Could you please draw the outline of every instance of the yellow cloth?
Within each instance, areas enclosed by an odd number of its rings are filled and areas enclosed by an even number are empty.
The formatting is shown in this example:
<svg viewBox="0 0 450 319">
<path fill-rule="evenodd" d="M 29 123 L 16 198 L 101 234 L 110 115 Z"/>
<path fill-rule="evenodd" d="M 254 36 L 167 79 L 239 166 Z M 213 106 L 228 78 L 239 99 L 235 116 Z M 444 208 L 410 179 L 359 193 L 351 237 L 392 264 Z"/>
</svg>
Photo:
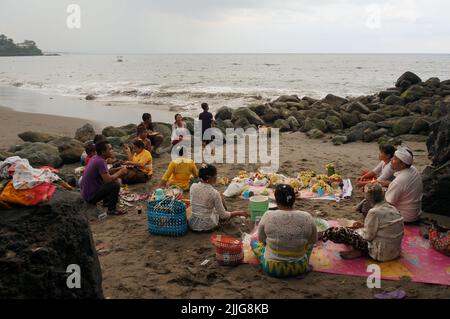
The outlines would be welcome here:
<svg viewBox="0 0 450 319">
<path fill-rule="evenodd" d="M 150 176 L 153 172 L 152 167 L 152 157 L 150 152 L 144 149 L 141 153 L 133 155 L 132 161 L 134 164 L 138 164 L 143 166 L 143 168 L 141 168 L 143 172 Z"/>
<path fill-rule="evenodd" d="M 168 181 L 170 185 L 174 185 L 178 186 L 184 190 L 188 190 L 190 182 L 191 177 L 198 177 L 198 171 L 196 166 L 193 160 L 184 158 L 179 158 L 172 161 L 169 165 L 167 170 L 162 178 L 163 181 Z"/>
</svg>

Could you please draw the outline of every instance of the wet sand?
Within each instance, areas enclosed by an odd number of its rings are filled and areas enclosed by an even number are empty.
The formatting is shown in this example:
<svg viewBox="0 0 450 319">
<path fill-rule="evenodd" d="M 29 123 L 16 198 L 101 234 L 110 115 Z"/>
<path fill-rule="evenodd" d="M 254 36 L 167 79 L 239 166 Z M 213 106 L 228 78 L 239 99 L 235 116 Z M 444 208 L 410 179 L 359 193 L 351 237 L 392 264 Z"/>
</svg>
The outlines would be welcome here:
<svg viewBox="0 0 450 319">
<path fill-rule="evenodd" d="M 0 149 L 7 149 L 12 145 L 24 142 L 16 135 L 26 131 L 36 131 L 73 137 L 77 129 L 87 123 L 91 123 L 97 130 L 101 127 L 92 121 L 88 120 L 58 116 L 34 113 L 20 112 L 14 110 L 6 107 L 0 106 Z"/>
</svg>

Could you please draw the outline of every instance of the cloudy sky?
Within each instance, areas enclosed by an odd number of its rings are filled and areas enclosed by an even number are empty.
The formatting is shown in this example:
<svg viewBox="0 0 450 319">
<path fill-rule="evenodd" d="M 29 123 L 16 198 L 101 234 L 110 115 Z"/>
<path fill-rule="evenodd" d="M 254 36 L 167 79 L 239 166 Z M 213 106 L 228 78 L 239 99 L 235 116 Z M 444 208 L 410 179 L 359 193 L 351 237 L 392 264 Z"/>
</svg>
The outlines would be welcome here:
<svg viewBox="0 0 450 319">
<path fill-rule="evenodd" d="M 18 42 L 27 39 L 35 40 L 44 51 L 104 53 L 308 53 L 450 53 L 450 1 L 445 0 L 231 0 L 22 0 L 0 0 L 0 31 Z M 81 10 L 81 28 L 70 29 L 67 25 L 68 18 L 71 14 L 66 11 L 70 4 L 77 4 Z M 70 19 L 72 26 L 75 20 Z"/>
</svg>

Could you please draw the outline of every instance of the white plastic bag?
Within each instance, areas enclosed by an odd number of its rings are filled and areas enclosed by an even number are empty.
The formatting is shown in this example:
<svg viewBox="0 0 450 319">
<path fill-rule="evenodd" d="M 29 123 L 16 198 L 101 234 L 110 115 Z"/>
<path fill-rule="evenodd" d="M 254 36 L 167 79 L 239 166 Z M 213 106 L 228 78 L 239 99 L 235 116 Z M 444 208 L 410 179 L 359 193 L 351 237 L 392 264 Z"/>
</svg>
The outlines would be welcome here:
<svg viewBox="0 0 450 319">
<path fill-rule="evenodd" d="M 226 197 L 232 197 L 240 195 L 244 189 L 246 185 L 245 183 L 231 182 L 230 184 L 223 194 Z"/>
</svg>

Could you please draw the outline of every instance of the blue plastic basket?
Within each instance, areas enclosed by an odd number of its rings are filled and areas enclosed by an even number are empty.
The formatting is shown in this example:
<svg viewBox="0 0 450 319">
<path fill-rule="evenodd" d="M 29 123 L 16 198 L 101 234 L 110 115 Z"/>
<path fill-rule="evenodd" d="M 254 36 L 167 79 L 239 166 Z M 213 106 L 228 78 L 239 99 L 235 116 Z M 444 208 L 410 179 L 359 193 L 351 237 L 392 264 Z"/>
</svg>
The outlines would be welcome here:
<svg viewBox="0 0 450 319">
<path fill-rule="evenodd" d="M 186 234 L 188 230 L 188 226 L 186 212 L 186 206 L 183 202 L 173 199 L 168 198 L 158 201 L 153 201 L 149 202 L 147 215 L 148 217 L 148 228 L 150 233 L 154 235 L 159 235 L 175 237 L 180 237 Z"/>
</svg>

